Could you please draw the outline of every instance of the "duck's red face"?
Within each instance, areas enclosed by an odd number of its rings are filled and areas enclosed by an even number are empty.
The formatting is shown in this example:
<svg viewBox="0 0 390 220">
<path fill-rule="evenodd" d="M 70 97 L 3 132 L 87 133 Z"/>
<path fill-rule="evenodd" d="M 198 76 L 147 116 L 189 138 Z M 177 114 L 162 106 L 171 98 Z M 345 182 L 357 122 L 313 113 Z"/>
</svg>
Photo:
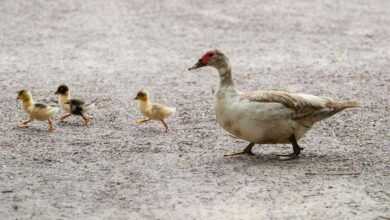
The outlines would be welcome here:
<svg viewBox="0 0 390 220">
<path fill-rule="evenodd" d="M 216 58 L 217 56 L 217 51 L 215 50 L 211 50 L 213 51 L 209 51 L 202 56 L 195 65 L 188 69 L 189 70 L 197 69 L 198 68 L 211 65 Z"/>
<path fill-rule="evenodd" d="M 203 63 L 201 64 L 207 65 L 209 64 L 211 59 L 213 59 L 216 55 L 217 54 L 213 51 L 210 51 L 208 52 L 202 56 L 203 57 L 199 60 Z"/>
</svg>

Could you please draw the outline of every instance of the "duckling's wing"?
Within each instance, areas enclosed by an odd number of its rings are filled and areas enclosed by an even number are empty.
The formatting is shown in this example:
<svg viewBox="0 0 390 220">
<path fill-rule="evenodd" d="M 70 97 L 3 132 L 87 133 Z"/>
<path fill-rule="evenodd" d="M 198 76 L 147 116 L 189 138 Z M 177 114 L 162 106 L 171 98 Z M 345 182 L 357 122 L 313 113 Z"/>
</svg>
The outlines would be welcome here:
<svg viewBox="0 0 390 220">
<path fill-rule="evenodd" d="M 81 106 L 85 104 L 86 103 L 82 100 L 78 99 L 71 99 L 68 101 L 70 105 L 79 106 Z"/>
<path fill-rule="evenodd" d="M 40 103 L 35 103 L 34 106 L 33 111 L 32 109 L 31 115 L 35 118 L 40 119 L 44 119 L 50 117 L 55 114 L 59 111 L 59 108 Z"/>
<path fill-rule="evenodd" d="M 34 106 L 34 108 L 40 109 L 44 109 L 48 107 L 47 105 L 40 103 L 35 103 Z"/>
<path fill-rule="evenodd" d="M 67 102 L 69 102 L 70 106 L 71 113 L 74 114 L 78 115 L 82 115 L 85 110 L 84 107 L 85 102 L 79 99 L 71 99 Z"/>
<path fill-rule="evenodd" d="M 155 103 L 152 106 L 152 115 L 153 115 L 157 117 L 162 119 L 169 116 L 170 115 L 175 112 L 175 108 L 173 108 L 166 106 L 165 106 L 161 104 Z"/>
</svg>

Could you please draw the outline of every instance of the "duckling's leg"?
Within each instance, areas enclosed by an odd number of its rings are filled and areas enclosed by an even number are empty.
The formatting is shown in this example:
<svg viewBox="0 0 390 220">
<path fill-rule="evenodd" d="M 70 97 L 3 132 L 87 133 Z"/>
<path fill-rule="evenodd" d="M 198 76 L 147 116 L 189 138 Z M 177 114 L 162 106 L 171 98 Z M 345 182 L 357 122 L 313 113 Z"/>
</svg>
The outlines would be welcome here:
<svg viewBox="0 0 390 220">
<path fill-rule="evenodd" d="M 64 115 L 60 118 L 60 122 L 64 122 L 64 119 L 72 115 L 70 114 L 72 113 L 68 113 Z"/>
<path fill-rule="evenodd" d="M 164 126 L 165 128 L 165 132 L 168 132 L 168 126 L 165 122 L 164 120 L 160 120 Z"/>
<path fill-rule="evenodd" d="M 49 117 L 48 122 L 48 126 L 49 124 L 48 131 L 50 132 L 54 131 L 54 129 L 53 124 L 51 119 Z"/>
<path fill-rule="evenodd" d="M 255 144 L 256 143 L 251 142 L 243 151 L 235 153 L 229 154 L 225 154 L 224 156 L 226 157 L 239 155 L 246 154 L 251 155 L 255 155 L 252 151 L 252 149 Z"/>
<path fill-rule="evenodd" d="M 31 122 L 32 121 L 34 120 L 31 118 L 27 120 L 22 122 L 18 125 L 18 127 L 22 128 L 26 128 L 29 126 L 27 124 Z"/>
<path fill-rule="evenodd" d="M 136 121 L 136 124 L 141 124 L 151 120 L 152 119 L 147 118 L 145 119 L 140 119 Z"/>
<path fill-rule="evenodd" d="M 303 148 L 301 148 L 298 144 L 294 135 L 292 135 L 289 139 L 289 140 L 291 143 L 293 147 L 293 153 L 285 155 L 277 155 L 281 157 L 286 157 L 281 159 L 285 160 L 289 160 L 294 159 L 298 157 L 300 153 Z"/>
</svg>

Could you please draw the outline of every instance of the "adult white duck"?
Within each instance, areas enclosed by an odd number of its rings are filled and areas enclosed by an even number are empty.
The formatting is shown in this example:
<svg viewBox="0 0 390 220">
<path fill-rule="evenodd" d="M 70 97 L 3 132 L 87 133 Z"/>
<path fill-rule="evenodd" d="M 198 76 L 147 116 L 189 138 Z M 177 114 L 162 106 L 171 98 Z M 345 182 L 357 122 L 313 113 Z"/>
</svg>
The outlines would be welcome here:
<svg viewBox="0 0 390 220">
<path fill-rule="evenodd" d="M 228 58 L 219 50 L 214 50 L 206 52 L 193 67 L 189 68 L 189 70 L 197 69 L 206 66 L 210 66 L 215 68 L 219 71 L 220 82 L 216 97 L 215 109 L 217 122 L 224 129 L 236 137 L 251 142 L 242 152 L 225 155 L 226 156 L 245 154 L 253 155 L 252 149 L 255 144 L 282 144 L 291 143 L 293 148 L 293 153 L 286 155 L 278 155 L 285 159 L 290 159 L 297 158 L 303 148 L 298 145 L 297 141 L 302 138 L 307 131 L 317 122 L 327 118 L 345 109 L 350 108 L 357 107 L 358 103 L 354 101 L 337 101 L 329 98 L 300 93 L 293 93 L 281 91 L 256 91 L 243 93 L 236 90 L 233 82 L 231 68 Z"/>
</svg>

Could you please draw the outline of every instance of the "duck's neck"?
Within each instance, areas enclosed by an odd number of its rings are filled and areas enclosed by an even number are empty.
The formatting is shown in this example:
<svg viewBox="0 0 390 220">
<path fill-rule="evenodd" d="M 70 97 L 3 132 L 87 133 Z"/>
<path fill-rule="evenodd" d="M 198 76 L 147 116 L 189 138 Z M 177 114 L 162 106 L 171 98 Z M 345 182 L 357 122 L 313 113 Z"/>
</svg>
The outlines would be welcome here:
<svg viewBox="0 0 390 220">
<path fill-rule="evenodd" d="M 232 77 L 231 68 L 228 64 L 218 68 L 218 70 L 220 78 L 220 87 L 234 87 L 234 85 Z"/>
<path fill-rule="evenodd" d="M 217 94 L 218 97 L 220 97 L 228 95 L 236 96 L 238 93 L 235 88 L 234 85 L 234 81 L 233 83 L 231 68 L 229 63 L 225 63 L 217 68 L 217 69 L 219 73 L 220 81 L 219 90 Z"/>
</svg>

